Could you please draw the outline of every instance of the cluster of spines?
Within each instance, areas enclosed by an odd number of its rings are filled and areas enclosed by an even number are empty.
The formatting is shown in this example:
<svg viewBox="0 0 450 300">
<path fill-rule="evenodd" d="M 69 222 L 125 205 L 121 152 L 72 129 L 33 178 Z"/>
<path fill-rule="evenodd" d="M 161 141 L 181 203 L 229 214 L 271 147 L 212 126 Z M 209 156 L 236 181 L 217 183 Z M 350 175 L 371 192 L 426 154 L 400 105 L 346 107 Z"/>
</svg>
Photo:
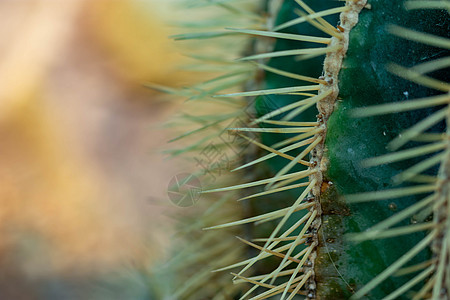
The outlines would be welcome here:
<svg viewBox="0 0 450 300">
<path fill-rule="evenodd" d="M 250 223 L 260 223 L 283 218 L 268 238 L 255 239 L 251 242 L 240 239 L 246 244 L 261 251 L 257 256 L 218 270 L 221 271 L 244 266 L 240 273 L 234 273 L 234 283 L 248 282 L 254 286 L 240 298 L 248 298 L 258 286 L 267 289 L 250 299 L 265 299 L 281 293 L 283 298 L 292 299 L 296 293 L 314 297 L 313 271 L 311 258 L 315 247 L 313 225 L 320 214 L 312 189 L 320 185 L 313 175 L 320 171 L 316 168 L 319 161 L 303 159 L 324 141 L 323 115 L 315 122 L 294 122 L 293 118 L 332 95 L 334 91 L 328 90 L 313 94 L 331 83 L 324 78 L 318 79 L 291 73 L 261 64 L 254 64 L 250 66 L 291 78 L 309 82 L 314 84 L 266 90 L 251 91 L 214 96 L 227 98 L 280 94 L 305 96 L 309 97 L 269 113 L 253 121 L 251 125 L 271 124 L 286 127 L 268 128 L 229 128 L 244 138 L 242 132 L 300 133 L 296 136 L 271 146 L 246 138 L 251 142 L 270 153 L 236 169 L 241 169 L 280 155 L 291 162 L 272 178 L 208 191 L 204 193 L 229 191 L 266 184 L 266 190 L 240 199 L 244 200 L 296 188 L 305 187 L 304 191 L 291 207 L 245 219 L 207 228 L 212 229 L 223 228 Z M 435 246 L 436 258 L 413 268 L 402 268 L 408 260 L 438 237 L 444 241 L 449 241 L 445 234 L 447 213 L 435 218 L 435 222 L 393 229 L 388 228 L 419 210 L 434 204 L 435 215 L 447 207 L 448 191 L 448 169 L 442 168 L 440 174 L 444 177 L 437 180 L 419 173 L 437 164 L 445 165 L 449 154 L 445 151 L 407 170 L 395 179 L 399 182 L 407 180 L 422 181 L 424 185 L 386 191 L 347 196 L 349 202 L 370 201 L 421 193 L 434 192 L 431 196 L 379 224 L 363 235 L 355 236 L 356 240 L 391 237 L 421 230 L 433 229 L 426 238 L 357 293 L 354 298 L 361 297 L 394 273 L 423 270 L 420 274 L 390 295 L 387 299 L 393 299 L 427 277 L 432 277 L 417 294 L 416 299 L 426 296 L 432 291 L 434 295 L 441 292 L 436 286 L 442 286 L 443 278 L 448 278 L 445 267 L 448 263 L 448 249 L 445 242 Z M 312 11 L 303 1 L 296 1 L 305 12 L 298 10 L 298 18 L 269 30 L 259 29 L 231 29 L 227 31 L 180 36 L 176 38 L 206 38 L 242 34 L 312 42 L 328 45 L 323 47 L 264 53 L 245 57 L 239 61 L 261 60 L 283 56 L 295 56 L 299 60 L 342 51 L 342 46 L 329 46 L 333 38 L 342 39 L 342 27 L 335 28 L 322 18 L 326 15 L 345 12 L 348 6 L 317 12 Z M 392 149 L 397 149 L 410 140 L 437 141 L 433 144 L 416 149 L 407 150 L 368 160 L 366 166 L 375 165 L 441 150 L 448 149 L 448 133 L 441 135 L 422 133 L 434 124 L 448 117 L 448 108 L 441 110 L 409 129 L 391 143 Z M 395 65 L 389 65 L 390 71 L 409 80 L 443 91 L 448 92 L 448 84 L 429 78 L 423 74 L 446 65 L 446 59 L 408 69 Z M 397 104 L 379 106 L 372 110 L 362 110 L 354 113 L 359 116 L 415 109 L 448 103 L 449 98 L 447 94 Z M 276 31 L 302 22 L 309 22 L 322 31 L 329 34 L 331 38 L 322 38 L 280 33 Z M 269 256 L 280 257 L 282 261 L 277 269 L 271 273 L 249 277 L 242 276 L 255 263 Z M 448 40 L 423 34 L 419 35 L 403 28 L 392 26 L 389 30 L 400 37 L 433 44 L 448 49 Z M 447 1 L 410 1 L 405 4 L 408 9 L 437 8 L 447 7 Z M 293 212 L 306 209 L 306 214 L 285 232 L 281 233 L 282 226 Z M 196 94 L 193 99 L 205 98 L 244 81 L 238 80 L 209 90 L 206 94 Z M 297 164 L 308 166 L 304 171 L 288 173 Z M 304 150 L 295 157 L 286 153 L 305 146 Z M 294 250 L 298 245 L 305 245 L 303 250 L 291 257 Z M 302 228 L 298 236 L 290 236 L 296 228 Z M 240 71 L 235 71 L 221 78 L 237 76 Z M 287 278 L 275 286 L 275 278 Z M 308 182 L 295 183 L 306 177 L 311 177 Z M 271 119 L 285 113 L 281 120 Z M 296 267 L 284 271 L 293 262 Z M 282 242 L 291 242 L 287 245 L 276 247 Z M 264 242 L 260 247 L 256 242 Z M 347 1 L 354 4 L 359 1 Z"/>
<path fill-rule="evenodd" d="M 253 13 L 245 3 L 236 4 L 231 1 L 210 1 L 198 0 L 186 2 L 184 8 L 207 10 L 209 19 L 202 22 L 189 22 L 176 24 L 194 32 L 172 36 L 176 40 L 195 40 L 194 54 L 185 54 L 196 62 L 182 67 L 189 72 L 202 72 L 218 74 L 214 78 L 189 87 L 174 88 L 148 83 L 149 87 L 187 100 L 181 113 L 170 126 L 183 128 L 184 132 L 170 141 L 172 143 L 183 143 L 183 140 L 190 139 L 190 144 L 164 151 L 172 156 L 179 156 L 190 159 L 195 165 L 202 158 L 200 153 L 212 145 L 227 155 L 227 164 L 238 159 L 233 151 L 229 150 L 225 140 L 220 138 L 226 126 L 235 119 L 244 120 L 248 118 L 248 114 L 245 110 L 246 104 L 242 99 L 232 98 L 212 98 L 216 93 L 241 89 L 250 79 L 255 77 L 256 65 L 233 61 L 246 44 L 241 38 L 238 44 L 230 32 L 216 29 L 235 24 L 234 20 L 239 19 L 244 26 L 260 30 L 265 26 L 266 20 Z M 177 241 L 175 255 L 158 271 L 161 275 L 168 274 L 167 278 L 173 279 L 173 287 L 169 295 L 163 296 L 175 299 L 206 299 L 221 300 L 230 299 L 242 292 L 242 286 L 232 284 L 228 274 L 211 272 L 224 265 L 228 265 L 245 256 L 245 246 L 236 243 L 235 236 L 243 234 L 241 228 L 231 228 L 222 231 L 220 235 L 213 231 L 207 232 L 201 230 L 218 222 L 226 222 L 243 214 L 239 206 L 230 199 L 238 197 L 236 193 L 202 195 L 192 210 L 184 210 L 175 216 L 178 221 L 179 232 L 172 239 Z M 223 165 L 198 167 L 193 175 L 200 178 L 203 187 L 213 180 L 215 176 L 220 176 L 221 182 L 227 182 L 231 179 L 221 172 Z M 215 38 L 216 47 L 211 47 L 210 38 Z M 230 51 L 229 44 L 236 48 Z"/>
</svg>

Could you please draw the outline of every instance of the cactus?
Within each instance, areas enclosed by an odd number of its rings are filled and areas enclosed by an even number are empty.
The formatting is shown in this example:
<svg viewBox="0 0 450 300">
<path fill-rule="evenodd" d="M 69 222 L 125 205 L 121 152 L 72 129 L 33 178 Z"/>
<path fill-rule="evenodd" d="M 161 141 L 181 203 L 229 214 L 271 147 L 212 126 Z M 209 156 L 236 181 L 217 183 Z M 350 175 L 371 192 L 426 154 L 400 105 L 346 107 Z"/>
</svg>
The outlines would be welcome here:
<svg viewBox="0 0 450 300">
<path fill-rule="evenodd" d="M 178 139 L 199 137 L 187 147 L 171 152 L 177 156 L 192 153 L 198 164 L 202 153 L 219 153 L 232 173 L 224 176 L 222 160 L 209 162 L 205 178 L 214 173 L 213 187 L 204 190 L 196 212 L 191 217 L 195 224 L 183 232 L 193 238 L 171 264 L 181 276 L 175 298 L 187 299 L 447 299 L 450 293 L 448 215 L 450 163 L 448 123 L 450 119 L 448 106 L 450 85 L 446 81 L 449 58 L 448 17 L 449 1 L 357 0 L 338 1 L 324 0 L 261 0 L 259 6 L 247 1 L 212 1 L 190 1 L 187 6 L 208 8 L 218 14 L 210 13 L 200 25 L 187 23 L 196 32 L 174 36 L 176 40 L 195 40 L 195 51 L 212 51 L 203 44 L 215 46 L 216 55 L 196 53 L 192 56 L 208 70 L 224 72 L 213 79 L 190 88 L 178 90 L 152 85 L 152 87 L 189 98 L 189 104 L 198 107 L 211 106 L 208 115 L 183 114 L 183 119 L 199 126 L 182 134 Z"/>
</svg>

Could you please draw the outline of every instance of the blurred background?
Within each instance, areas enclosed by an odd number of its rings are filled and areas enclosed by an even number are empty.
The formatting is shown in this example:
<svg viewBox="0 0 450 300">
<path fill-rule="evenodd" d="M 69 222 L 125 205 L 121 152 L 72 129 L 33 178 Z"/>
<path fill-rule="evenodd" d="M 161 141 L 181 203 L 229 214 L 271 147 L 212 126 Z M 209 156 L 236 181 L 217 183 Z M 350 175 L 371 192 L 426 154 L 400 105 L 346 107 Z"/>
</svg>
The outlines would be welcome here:
<svg viewBox="0 0 450 300">
<path fill-rule="evenodd" d="M 0 4 L 0 197 L 0 299 L 151 299 L 147 278 L 148 266 L 164 258 L 171 233 L 170 209 L 174 207 L 167 198 L 167 185 L 172 177 L 183 170 L 176 160 L 167 160 L 160 152 L 171 135 L 160 127 L 177 109 L 177 105 L 143 86 L 146 81 L 175 87 L 187 84 L 192 75 L 176 70 L 184 59 L 167 36 L 179 31 L 166 25 L 173 1 L 160 0 L 2 0 Z"/>
</svg>

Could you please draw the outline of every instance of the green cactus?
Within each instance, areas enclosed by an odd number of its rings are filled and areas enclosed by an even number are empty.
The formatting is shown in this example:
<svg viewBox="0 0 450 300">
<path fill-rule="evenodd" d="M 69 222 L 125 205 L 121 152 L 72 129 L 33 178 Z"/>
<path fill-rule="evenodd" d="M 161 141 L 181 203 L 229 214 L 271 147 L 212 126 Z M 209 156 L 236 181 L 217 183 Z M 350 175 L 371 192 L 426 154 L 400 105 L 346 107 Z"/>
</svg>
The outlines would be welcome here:
<svg viewBox="0 0 450 300">
<path fill-rule="evenodd" d="M 187 7 L 200 7 L 210 9 L 201 25 L 187 23 L 195 32 L 174 37 L 178 39 L 195 40 L 194 51 L 205 50 L 205 54 L 192 54 L 200 63 L 190 67 L 222 72 L 216 78 L 193 87 L 180 90 L 151 86 L 188 98 L 194 107 L 212 107 L 206 115 L 183 114 L 184 120 L 198 125 L 178 138 L 190 137 L 193 141 L 189 146 L 172 152 L 186 156 L 191 153 L 198 165 L 205 153 L 215 153 L 225 159 L 206 162 L 208 169 L 202 168 L 204 184 L 208 177 L 214 186 L 205 191 L 191 219 L 194 225 L 183 228 L 187 247 L 170 264 L 169 272 L 179 274 L 175 297 L 183 299 L 447 299 L 450 294 L 449 242 L 450 158 L 448 123 L 450 119 L 448 106 L 450 102 L 448 76 L 450 40 L 448 36 L 450 1 L 358 0 L 337 1 L 327 0 L 267 0 L 255 5 L 254 1 L 188 1 Z M 233 169 L 229 175 L 223 175 L 223 168 Z"/>
</svg>

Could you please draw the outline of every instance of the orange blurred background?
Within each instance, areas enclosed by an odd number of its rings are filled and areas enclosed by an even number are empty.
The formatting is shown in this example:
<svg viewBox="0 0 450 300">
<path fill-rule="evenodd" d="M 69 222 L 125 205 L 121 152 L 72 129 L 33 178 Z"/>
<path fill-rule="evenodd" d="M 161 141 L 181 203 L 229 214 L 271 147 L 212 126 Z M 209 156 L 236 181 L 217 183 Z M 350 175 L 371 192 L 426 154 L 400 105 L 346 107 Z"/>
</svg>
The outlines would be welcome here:
<svg viewBox="0 0 450 300">
<path fill-rule="evenodd" d="M 0 165 L 0 193 L 1 197 L 0 224 L 0 299 L 151 299 L 145 277 L 136 275 L 135 269 L 143 269 L 164 257 L 171 233 L 170 220 L 166 215 L 171 206 L 166 194 L 167 184 L 181 167 L 174 161 L 166 160 L 159 150 L 163 148 L 170 135 L 159 126 L 178 108 L 159 95 L 143 87 L 145 81 L 177 86 L 185 84 L 190 75 L 176 70 L 183 59 L 167 36 L 174 32 L 165 23 L 170 2 L 154 0 L 23 0 L 19 1 L 0 1 Z"/>
</svg>

